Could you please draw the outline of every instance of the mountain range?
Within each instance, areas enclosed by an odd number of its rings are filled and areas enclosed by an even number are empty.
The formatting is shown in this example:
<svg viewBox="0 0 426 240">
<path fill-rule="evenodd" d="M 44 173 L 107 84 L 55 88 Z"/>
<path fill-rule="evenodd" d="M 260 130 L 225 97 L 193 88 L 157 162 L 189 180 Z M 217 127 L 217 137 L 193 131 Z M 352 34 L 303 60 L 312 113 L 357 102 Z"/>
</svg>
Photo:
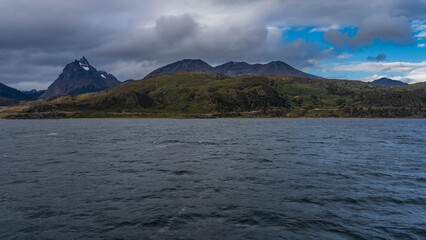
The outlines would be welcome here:
<svg viewBox="0 0 426 240">
<path fill-rule="evenodd" d="M 244 62 L 230 62 L 214 67 L 203 61 L 198 59 L 185 59 L 167 65 L 151 72 L 144 78 L 148 78 L 163 75 L 171 75 L 183 72 L 206 73 L 219 73 L 231 77 L 247 75 L 259 75 L 263 74 L 268 75 L 275 75 L 299 77 L 303 77 L 313 79 L 322 79 L 320 77 L 303 72 L 281 61 L 275 61 L 265 64 L 251 64 Z"/>
<path fill-rule="evenodd" d="M 104 117 L 113 118 L 143 117 L 152 118 L 195 118 L 228 117 L 382 117 L 397 117 L 426 118 L 426 83 L 419 83 L 406 86 L 385 87 L 359 81 L 328 79 L 314 79 L 298 77 L 270 75 L 263 75 L 230 77 L 216 73 L 191 73 L 185 72 L 172 75 L 165 75 L 127 82 L 107 91 L 103 91 L 75 96 L 62 96 L 55 98 L 48 98 L 23 104 L 16 108 L 0 109 L 0 118 L 87 118 L 91 117 L 100 118 Z"/>
<path fill-rule="evenodd" d="M 45 90 L 38 91 L 34 90 L 22 92 L 28 95 L 25 100 L 40 99 L 56 96 L 71 95 L 76 95 L 84 93 L 95 92 L 113 88 L 121 84 L 113 75 L 103 71 L 99 71 L 89 63 L 87 59 L 83 56 L 80 60 L 76 60 L 66 65 L 59 77 Z M 312 79 L 321 79 L 320 77 L 306 73 L 294 68 L 283 62 L 279 61 L 275 61 L 265 64 L 251 64 L 244 62 L 230 62 L 214 67 L 203 61 L 198 59 L 184 59 L 159 68 L 148 74 L 145 78 L 149 78 L 164 75 L 172 75 L 183 72 L 204 73 L 217 73 L 232 77 L 246 75 L 277 75 L 298 77 L 302 77 Z M 21 97 L 12 102 L 16 103 L 25 99 Z"/>
<path fill-rule="evenodd" d="M 36 89 L 33 89 L 29 91 L 20 91 L 26 94 L 32 98 L 33 99 L 37 99 L 43 94 L 44 94 L 46 90 L 41 90 L 37 91 Z"/>
<path fill-rule="evenodd" d="M 71 63 L 67 64 L 63 71 L 59 76 L 48 88 L 39 98 L 43 98 L 55 96 L 68 95 L 75 95 L 84 93 L 100 91 L 112 88 L 117 86 L 122 83 L 116 79 L 113 75 L 108 73 L 104 71 L 98 71 L 97 69 L 90 65 L 86 58 L 83 56 L 80 60 L 76 60 Z"/>
<path fill-rule="evenodd" d="M 22 92 L 2 84 L 0 86 L 0 105 L 12 105 L 23 101 L 47 98 L 54 96 L 75 95 L 85 93 L 96 92 L 139 81 L 130 79 L 124 82 L 118 81 L 113 75 L 103 71 L 99 71 L 89 64 L 88 60 L 84 56 L 80 60 L 76 60 L 66 65 L 59 77 L 51 84 L 47 90 L 38 91 L 34 90 Z M 276 61 L 265 64 L 249 64 L 245 62 L 230 62 L 214 67 L 203 61 L 198 59 L 185 59 L 154 70 L 143 79 L 145 80 L 154 79 L 164 76 L 174 80 L 174 76 L 182 73 L 209 74 L 210 78 L 219 79 L 231 79 L 234 77 L 246 77 L 258 75 L 271 76 L 283 76 L 287 77 L 309 79 L 313 84 L 322 80 L 328 80 L 298 70 L 283 62 Z M 409 84 L 386 78 L 382 78 L 368 83 L 369 85 L 394 86 L 405 86 Z M 347 94 L 340 89 L 334 94 Z M 330 92 L 333 92 L 334 85 L 330 85 Z M 332 80 L 335 81 L 344 81 L 342 80 Z M 192 76 L 190 75 L 181 75 L 184 76 Z M 196 75 L 199 77 L 203 75 Z"/>
</svg>

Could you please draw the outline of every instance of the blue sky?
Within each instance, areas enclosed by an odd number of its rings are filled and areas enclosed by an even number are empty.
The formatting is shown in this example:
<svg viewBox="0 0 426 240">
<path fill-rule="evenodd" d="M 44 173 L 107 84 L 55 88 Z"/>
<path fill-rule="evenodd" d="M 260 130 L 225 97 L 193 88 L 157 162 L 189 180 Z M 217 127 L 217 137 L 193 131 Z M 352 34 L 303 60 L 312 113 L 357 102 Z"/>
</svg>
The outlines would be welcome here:
<svg viewBox="0 0 426 240">
<path fill-rule="evenodd" d="M 307 72 L 324 77 L 369 81 L 384 76 L 410 83 L 426 81 L 426 0 L 303 0 L 144 0 L 76 0 L 70 1 L 34 0 L 1 0 L 0 5 L 0 82 L 22 90 L 45 89 L 57 78 L 66 64 L 84 55 L 95 68 L 111 73 L 121 80 L 142 78 L 154 69 L 182 59 L 201 59 L 212 65 L 222 64 L 229 61 L 245 61 L 251 63 L 262 63 L 280 60 Z"/>
<path fill-rule="evenodd" d="M 314 42 L 320 45 L 323 50 L 332 49 L 335 51 L 332 56 L 320 62 L 320 66 L 305 69 L 310 73 L 328 78 L 359 80 L 369 81 L 383 76 L 409 82 L 414 80 L 405 78 L 410 74 L 406 71 L 395 71 L 391 70 L 383 71 L 374 71 L 374 68 L 369 71 L 341 71 L 333 69 L 333 66 L 346 65 L 354 65 L 367 62 L 380 63 L 391 63 L 396 62 L 413 63 L 417 63 L 426 61 L 426 38 L 418 37 L 421 31 L 417 31 L 413 28 L 412 38 L 414 42 L 406 44 L 399 44 L 392 41 L 383 41 L 379 39 L 374 39 L 373 44 L 354 49 L 348 46 L 339 48 L 324 40 L 324 30 L 316 30 L 316 26 L 309 26 L 305 27 L 294 27 L 284 30 L 283 35 L 285 41 L 290 42 L 299 39 L 304 39 L 308 41 Z M 358 27 L 348 26 L 337 30 L 343 33 L 347 32 L 349 37 L 354 37 L 358 31 Z M 380 55 L 385 56 L 384 60 L 371 60 L 376 57 Z"/>
</svg>

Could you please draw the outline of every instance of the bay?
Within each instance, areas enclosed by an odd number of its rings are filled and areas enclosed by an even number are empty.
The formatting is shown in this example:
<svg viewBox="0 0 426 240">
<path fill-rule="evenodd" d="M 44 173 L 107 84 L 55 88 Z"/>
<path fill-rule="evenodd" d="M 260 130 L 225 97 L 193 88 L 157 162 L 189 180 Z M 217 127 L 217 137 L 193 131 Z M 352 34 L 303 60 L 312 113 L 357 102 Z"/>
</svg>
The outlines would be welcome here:
<svg viewBox="0 0 426 240">
<path fill-rule="evenodd" d="M 426 128 L 426 120 L 406 119 L 70 119 L 66 120 L 0 120 L 0 239 L 426 239 Z"/>
</svg>

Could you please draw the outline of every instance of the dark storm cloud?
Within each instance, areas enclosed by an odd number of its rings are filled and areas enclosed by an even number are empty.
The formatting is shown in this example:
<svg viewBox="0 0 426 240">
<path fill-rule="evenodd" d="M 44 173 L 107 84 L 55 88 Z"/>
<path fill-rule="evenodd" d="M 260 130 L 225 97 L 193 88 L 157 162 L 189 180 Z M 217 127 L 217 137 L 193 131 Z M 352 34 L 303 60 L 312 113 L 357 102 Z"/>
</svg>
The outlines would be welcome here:
<svg viewBox="0 0 426 240">
<path fill-rule="evenodd" d="M 63 2 L 49 1 L 41 0 L 36 2 L 32 1 L 11 1 L 5 0 L 0 3 L 0 30 L 2 34 L 0 40 L 0 44 L 1 48 L 12 48 L 20 49 L 27 48 L 32 49 L 37 48 L 46 51 L 58 51 L 68 45 L 68 49 L 88 49 L 102 42 L 101 36 L 105 36 L 115 30 L 105 25 L 105 22 L 98 21 L 92 18 L 87 9 L 87 3 L 77 4 L 71 4 Z M 108 17 L 99 13 L 98 18 Z M 93 13 L 97 13 L 96 9 L 92 9 Z"/>
<path fill-rule="evenodd" d="M 217 64 L 231 60 L 255 62 L 265 62 L 275 60 L 282 60 L 300 68 L 316 66 L 320 60 L 335 54 L 334 49 L 328 49 L 308 40 L 297 39 L 292 41 L 286 39 L 286 27 L 310 27 L 327 28 L 331 26 L 349 26 L 358 27 L 358 33 L 352 38 L 340 30 L 332 29 L 324 34 L 324 39 L 339 48 L 347 45 L 354 49 L 371 44 L 374 39 L 402 44 L 406 44 L 412 41 L 412 31 L 408 21 L 425 17 L 426 3 L 422 0 L 376 0 L 343 1 L 337 0 L 252 0 L 248 1 L 196 0 L 169 1 L 165 0 L 147 1 L 130 0 L 112 1 L 97 0 L 87 1 L 80 0 L 66 1 L 42 0 L 1 0 L 0 5 L 0 82 L 26 88 L 38 85 L 42 87 L 55 80 L 66 63 L 85 55 L 95 67 L 111 72 L 121 79 L 140 78 L 156 67 L 185 58 L 201 58 L 212 64 Z"/>
<path fill-rule="evenodd" d="M 391 17 L 385 14 L 383 15 L 376 15 L 368 17 L 362 21 L 358 29 L 357 33 L 351 40 L 349 44 L 354 48 L 364 45 L 372 45 L 374 39 L 379 39 L 386 42 L 393 42 L 399 44 L 408 44 L 413 42 L 412 35 L 412 30 L 407 18 L 402 16 L 396 17 Z"/>
<path fill-rule="evenodd" d="M 158 19 L 153 27 L 148 27 L 124 34 L 129 37 L 122 41 L 117 40 L 122 38 L 121 34 L 114 36 L 115 39 L 94 50 L 95 55 L 104 58 L 119 58 L 132 64 L 143 57 L 145 67 L 155 62 L 168 63 L 185 58 L 200 58 L 213 65 L 235 60 L 242 60 L 252 62 L 266 62 L 277 59 L 284 59 L 291 64 L 301 68 L 311 66 L 314 61 L 325 58 L 333 52 L 328 49 L 322 49 L 318 44 L 301 39 L 290 42 L 283 43 L 282 31 L 278 29 L 269 29 L 265 26 L 251 24 L 238 27 L 230 26 L 204 26 L 186 14 L 179 16 L 162 16 Z M 173 31 L 181 28 L 186 29 L 181 31 Z M 169 31 L 164 31 L 165 27 Z"/>
<path fill-rule="evenodd" d="M 154 26 L 132 28 L 114 35 L 107 41 L 94 50 L 94 54 L 104 57 L 120 58 L 124 60 L 139 60 L 142 58 L 145 60 L 170 61 L 170 59 L 176 60 L 184 58 L 206 58 L 206 60 L 217 61 L 221 58 L 233 55 L 246 55 L 248 51 L 256 50 L 266 39 L 268 32 L 265 26 L 257 25 L 258 26 L 248 25 L 240 27 L 207 26 L 203 26 L 191 16 L 187 14 L 172 16 L 160 16 L 155 22 Z"/>
<path fill-rule="evenodd" d="M 375 61 L 377 62 L 386 60 L 387 56 L 384 54 L 378 54 L 376 57 L 370 56 L 367 57 L 367 60 L 371 61 Z"/>
<path fill-rule="evenodd" d="M 348 33 L 342 33 L 339 31 L 335 29 L 331 29 L 326 32 L 325 32 L 323 36 L 325 41 L 326 41 L 340 48 L 343 48 L 347 44 L 350 39 L 348 35 Z"/>
<path fill-rule="evenodd" d="M 199 27 L 199 24 L 195 21 L 193 17 L 188 14 L 185 14 L 180 16 L 163 16 L 159 18 L 156 22 L 155 31 L 158 33 L 159 37 L 168 43 L 171 44 L 182 41 L 187 38 L 192 37 Z"/>
<path fill-rule="evenodd" d="M 365 18 L 358 27 L 358 30 L 354 37 L 350 38 L 347 32 L 343 33 L 335 29 L 331 29 L 324 33 L 324 39 L 328 42 L 340 48 L 347 46 L 353 49 L 355 49 L 359 47 L 372 45 L 374 40 L 380 40 L 384 42 L 392 42 L 398 44 L 409 44 L 414 42 L 413 36 L 413 31 L 406 17 L 391 17 L 385 14 L 383 15 L 376 15 Z"/>
</svg>

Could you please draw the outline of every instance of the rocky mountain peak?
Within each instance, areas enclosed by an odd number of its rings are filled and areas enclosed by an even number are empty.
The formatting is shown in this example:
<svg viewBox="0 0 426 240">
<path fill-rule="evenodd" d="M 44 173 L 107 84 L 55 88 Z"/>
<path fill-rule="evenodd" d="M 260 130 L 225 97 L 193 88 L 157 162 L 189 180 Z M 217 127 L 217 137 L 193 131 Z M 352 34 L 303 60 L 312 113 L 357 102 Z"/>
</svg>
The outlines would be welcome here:
<svg viewBox="0 0 426 240">
<path fill-rule="evenodd" d="M 84 56 L 79 60 L 75 60 L 74 62 L 67 64 L 63 71 L 55 81 L 39 98 L 44 98 L 53 96 L 68 95 L 75 95 L 83 93 L 93 92 L 105 90 L 117 86 L 121 83 L 111 74 L 104 71 L 99 71 L 95 68 L 89 64 L 88 60 Z"/>
<path fill-rule="evenodd" d="M 90 65 L 88 61 L 85 57 L 84 55 L 83 57 L 81 57 L 79 61 L 81 64 Z"/>
</svg>

